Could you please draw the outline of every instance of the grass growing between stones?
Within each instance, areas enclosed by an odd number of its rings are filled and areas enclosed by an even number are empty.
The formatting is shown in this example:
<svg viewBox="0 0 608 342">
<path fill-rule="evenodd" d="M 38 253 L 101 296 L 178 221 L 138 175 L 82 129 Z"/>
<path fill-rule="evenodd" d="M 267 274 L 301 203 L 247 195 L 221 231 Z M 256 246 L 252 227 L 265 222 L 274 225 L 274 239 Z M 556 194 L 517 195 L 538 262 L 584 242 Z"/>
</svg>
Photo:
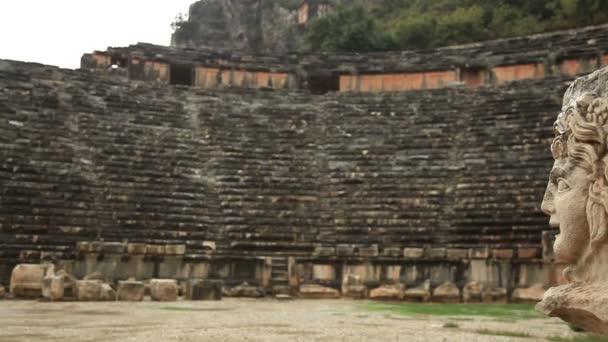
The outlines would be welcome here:
<svg viewBox="0 0 608 342">
<path fill-rule="evenodd" d="M 444 323 L 442 327 L 445 328 L 459 328 L 459 325 L 457 323 L 451 322 L 448 322 Z"/>
<path fill-rule="evenodd" d="M 389 312 L 395 314 L 410 316 L 479 316 L 512 320 L 517 320 L 539 318 L 545 318 L 547 317 L 535 311 L 533 304 L 450 304 L 428 303 L 389 303 L 373 302 L 359 305 L 361 310 L 375 312 Z"/>
<path fill-rule="evenodd" d="M 551 337 L 547 338 L 548 341 L 555 342 L 604 342 L 608 340 L 605 336 L 601 336 L 585 335 L 586 336 L 566 337 L 557 337 L 559 336 Z"/>
<path fill-rule="evenodd" d="M 482 330 L 478 330 L 474 331 L 478 334 L 483 335 L 497 336 L 512 337 L 524 338 L 528 338 L 533 337 L 529 334 L 520 332 L 507 331 L 503 331 L 486 329 L 480 329 Z"/>
</svg>

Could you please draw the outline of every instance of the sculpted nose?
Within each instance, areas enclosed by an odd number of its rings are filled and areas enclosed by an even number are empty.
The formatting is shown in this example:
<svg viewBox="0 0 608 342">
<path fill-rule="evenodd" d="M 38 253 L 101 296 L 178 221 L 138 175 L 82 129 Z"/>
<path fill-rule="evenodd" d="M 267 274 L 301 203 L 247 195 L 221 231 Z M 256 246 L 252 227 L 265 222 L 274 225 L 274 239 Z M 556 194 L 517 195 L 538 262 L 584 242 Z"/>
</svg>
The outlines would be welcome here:
<svg viewBox="0 0 608 342">
<path fill-rule="evenodd" d="M 548 200 L 545 198 L 542 203 L 541 206 L 541 210 L 547 215 L 552 217 L 555 212 L 555 208 L 552 202 L 553 201 Z"/>
</svg>

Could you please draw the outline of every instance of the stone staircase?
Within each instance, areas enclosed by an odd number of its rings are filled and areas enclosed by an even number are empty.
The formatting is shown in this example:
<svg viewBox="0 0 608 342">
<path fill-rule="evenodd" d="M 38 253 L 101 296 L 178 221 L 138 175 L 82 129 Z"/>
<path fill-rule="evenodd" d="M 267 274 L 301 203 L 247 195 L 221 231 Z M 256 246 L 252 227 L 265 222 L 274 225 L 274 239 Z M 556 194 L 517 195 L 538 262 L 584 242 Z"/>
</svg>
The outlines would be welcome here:
<svg viewBox="0 0 608 342">
<path fill-rule="evenodd" d="M 288 261 L 286 257 L 272 257 L 271 277 L 272 295 L 290 295 Z"/>
</svg>

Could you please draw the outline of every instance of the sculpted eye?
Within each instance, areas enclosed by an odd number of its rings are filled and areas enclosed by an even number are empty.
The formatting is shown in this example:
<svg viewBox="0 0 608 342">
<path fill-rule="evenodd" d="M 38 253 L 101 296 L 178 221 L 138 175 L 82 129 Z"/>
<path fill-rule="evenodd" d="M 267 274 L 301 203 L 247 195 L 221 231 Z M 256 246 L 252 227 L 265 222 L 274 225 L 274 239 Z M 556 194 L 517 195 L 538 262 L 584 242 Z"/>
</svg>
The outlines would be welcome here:
<svg viewBox="0 0 608 342">
<path fill-rule="evenodd" d="M 558 192 L 562 192 L 565 191 L 570 190 L 570 186 L 568 182 L 563 178 L 559 178 L 557 181 Z"/>
</svg>

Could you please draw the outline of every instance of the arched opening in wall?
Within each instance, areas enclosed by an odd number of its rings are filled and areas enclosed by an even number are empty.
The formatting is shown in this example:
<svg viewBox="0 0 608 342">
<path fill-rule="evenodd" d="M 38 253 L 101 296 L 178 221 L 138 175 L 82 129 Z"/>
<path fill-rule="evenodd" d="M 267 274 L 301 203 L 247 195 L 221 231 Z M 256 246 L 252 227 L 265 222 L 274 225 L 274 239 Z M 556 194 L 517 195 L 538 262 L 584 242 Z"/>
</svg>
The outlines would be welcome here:
<svg viewBox="0 0 608 342">
<path fill-rule="evenodd" d="M 128 61 L 129 60 L 125 57 L 118 55 L 113 55 L 111 58 L 111 64 L 112 66 L 116 66 L 122 68 L 123 68 L 127 67 Z"/>
<path fill-rule="evenodd" d="M 191 65 L 175 64 L 170 64 L 170 84 L 175 85 L 181 85 L 194 86 L 194 69 Z"/>
<path fill-rule="evenodd" d="M 314 74 L 309 76 L 308 81 L 308 89 L 314 94 L 318 95 L 340 90 L 340 80 L 339 75 L 329 74 Z"/>
<path fill-rule="evenodd" d="M 460 76 L 460 81 L 464 83 L 468 88 L 474 88 L 482 86 L 486 84 L 486 77 L 487 71 L 483 68 L 465 68 L 461 69 Z"/>
</svg>

